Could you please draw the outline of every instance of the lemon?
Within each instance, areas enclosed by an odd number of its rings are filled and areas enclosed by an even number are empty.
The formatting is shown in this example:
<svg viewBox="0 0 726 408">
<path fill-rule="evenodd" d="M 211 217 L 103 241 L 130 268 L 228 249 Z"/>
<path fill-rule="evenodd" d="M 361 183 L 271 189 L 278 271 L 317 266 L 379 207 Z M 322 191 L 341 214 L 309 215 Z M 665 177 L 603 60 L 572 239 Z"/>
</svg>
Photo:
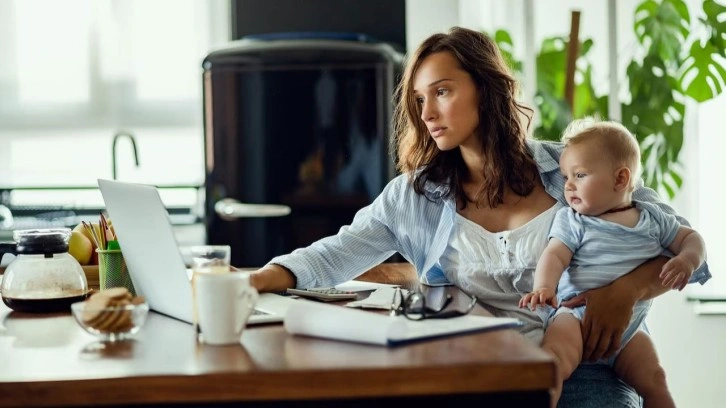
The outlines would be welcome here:
<svg viewBox="0 0 726 408">
<path fill-rule="evenodd" d="M 87 265 L 90 261 L 93 254 L 93 244 L 89 238 L 79 231 L 73 230 L 68 242 L 69 246 L 68 252 L 72 256 L 82 265 Z"/>
</svg>

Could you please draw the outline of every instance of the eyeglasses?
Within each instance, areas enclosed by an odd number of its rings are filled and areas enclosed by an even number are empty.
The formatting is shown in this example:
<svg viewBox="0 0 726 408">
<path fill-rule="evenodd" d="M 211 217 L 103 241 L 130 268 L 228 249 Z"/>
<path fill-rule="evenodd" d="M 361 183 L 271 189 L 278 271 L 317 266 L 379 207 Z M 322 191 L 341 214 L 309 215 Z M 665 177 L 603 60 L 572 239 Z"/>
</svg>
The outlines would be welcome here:
<svg viewBox="0 0 726 408">
<path fill-rule="evenodd" d="M 445 310 L 451 303 L 453 298 L 450 294 L 446 294 L 441 307 L 435 309 L 427 305 L 426 297 L 422 292 L 416 291 L 412 292 L 405 296 L 400 287 L 396 287 L 394 293 L 391 305 L 390 316 L 397 316 L 402 315 L 411 320 L 417 320 L 441 318 L 449 318 L 461 316 L 468 314 L 473 309 L 477 302 L 476 296 L 470 296 L 471 300 L 466 310 L 450 309 L 452 310 Z"/>
</svg>

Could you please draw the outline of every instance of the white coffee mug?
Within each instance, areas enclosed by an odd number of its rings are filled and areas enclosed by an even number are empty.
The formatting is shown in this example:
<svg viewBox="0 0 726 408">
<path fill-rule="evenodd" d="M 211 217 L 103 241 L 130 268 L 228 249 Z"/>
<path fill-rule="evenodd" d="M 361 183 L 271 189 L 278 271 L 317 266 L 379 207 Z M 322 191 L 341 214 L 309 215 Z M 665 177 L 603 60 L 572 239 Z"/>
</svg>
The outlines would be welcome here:
<svg viewBox="0 0 726 408">
<path fill-rule="evenodd" d="M 224 274 L 206 273 L 196 273 L 194 279 L 194 289 L 196 301 L 198 324 L 201 332 L 200 341 L 206 344 L 215 345 L 231 344 L 240 342 L 242 333 L 258 299 L 258 293 L 254 287 L 250 286 L 249 273 L 243 272 L 222 273 Z"/>
</svg>

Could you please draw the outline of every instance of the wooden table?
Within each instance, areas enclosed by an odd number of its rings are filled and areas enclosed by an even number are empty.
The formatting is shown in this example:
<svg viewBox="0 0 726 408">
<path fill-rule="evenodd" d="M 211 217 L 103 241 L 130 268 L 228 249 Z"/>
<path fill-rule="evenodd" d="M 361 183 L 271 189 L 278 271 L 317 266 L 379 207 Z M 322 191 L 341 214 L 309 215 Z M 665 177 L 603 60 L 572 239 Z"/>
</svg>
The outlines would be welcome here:
<svg viewBox="0 0 726 408">
<path fill-rule="evenodd" d="M 409 406 L 409 401 L 449 405 L 454 402 L 548 406 L 548 390 L 554 383 L 554 364 L 550 357 L 512 329 L 458 336 L 390 348 L 288 335 L 281 324 L 247 328 L 242 337 L 242 346 L 197 346 L 191 325 L 151 312 L 146 324 L 133 341 L 103 345 L 82 330 L 68 313 L 49 315 L 17 314 L 0 304 L 0 406 L 88 406 L 142 404 L 168 404 L 172 406 L 248 402 L 255 406 L 274 406 L 290 403 L 300 406 L 375 405 Z M 410 287 L 415 284 L 415 275 L 407 265 L 384 265 L 365 274 L 359 279 L 402 283 Z"/>
</svg>

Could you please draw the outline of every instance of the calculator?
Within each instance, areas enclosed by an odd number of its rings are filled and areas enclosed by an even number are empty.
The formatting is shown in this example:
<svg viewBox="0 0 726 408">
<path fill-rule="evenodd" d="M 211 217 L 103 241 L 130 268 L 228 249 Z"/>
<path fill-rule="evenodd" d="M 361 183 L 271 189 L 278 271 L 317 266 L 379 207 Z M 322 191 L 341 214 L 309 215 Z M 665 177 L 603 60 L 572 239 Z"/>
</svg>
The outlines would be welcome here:
<svg viewBox="0 0 726 408">
<path fill-rule="evenodd" d="M 357 292 L 344 291 L 333 288 L 318 288 L 298 289 L 288 288 L 286 293 L 293 295 L 297 295 L 302 297 L 311 298 L 323 301 L 333 301 L 351 299 L 357 299 Z"/>
</svg>

